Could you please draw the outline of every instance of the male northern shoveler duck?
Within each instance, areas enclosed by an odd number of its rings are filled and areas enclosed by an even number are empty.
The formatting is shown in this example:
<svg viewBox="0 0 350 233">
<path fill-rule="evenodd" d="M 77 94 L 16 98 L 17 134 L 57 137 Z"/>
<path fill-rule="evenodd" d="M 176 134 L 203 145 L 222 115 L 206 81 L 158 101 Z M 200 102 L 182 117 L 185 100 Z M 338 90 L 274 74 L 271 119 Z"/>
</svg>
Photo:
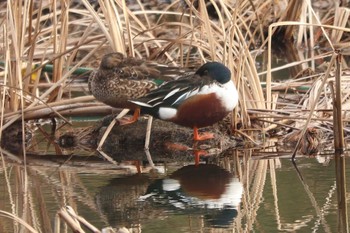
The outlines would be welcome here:
<svg viewBox="0 0 350 233">
<path fill-rule="evenodd" d="M 200 135 L 198 133 L 198 128 L 209 126 L 221 120 L 226 116 L 234 109 L 238 102 L 238 93 L 234 84 L 231 78 L 231 72 L 226 66 L 218 62 L 209 62 L 201 66 L 193 75 L 187 75 L 172 81 L 167 82 L 140 98 L 129 101 L 140 107 L 143 114 L 148 114 L 159 119 L 172 122 L 184 126 L 193 128 L 194 136 L 194 140 L 204 140 L 213 138 L 213 134 L 208 133 Z"/>
<path fill-rule="evenodd" d="M 132 57 L 126 57 L 122 54 L 117 52 L 105 54 L 101 61 L 99 68 L 91 73 L 89 80 L 88 85 L 90 91 L 96 99 L 110 106 L 118 108 L 126 108 L 134 110 L 134 116 L 129 120 L 124 119 L 120 121 L 120 124 L 127 124 L 136 121 L 139 115 L 139 110 L 138 106 L 128 101 L 128 100 L 142 97 L 150 91 L 156 89 L 162 82 L 172 80 L 187 71 L 178 67 L 173 67 Z"/>
</svg>

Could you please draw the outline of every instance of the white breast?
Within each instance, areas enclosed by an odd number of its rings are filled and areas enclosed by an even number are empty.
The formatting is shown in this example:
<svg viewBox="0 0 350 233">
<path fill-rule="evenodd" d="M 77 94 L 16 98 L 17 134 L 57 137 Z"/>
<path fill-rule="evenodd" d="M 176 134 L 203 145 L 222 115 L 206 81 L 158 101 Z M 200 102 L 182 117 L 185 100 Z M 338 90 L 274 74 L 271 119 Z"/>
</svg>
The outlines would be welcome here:
<svg viewBox="0 0 350 233">
<path fill-rule="evenodd" d="M 196 95 L 206 94 L 210 94 L 215 93 L 220 101 L 221 101 L 222 105 L 225 106 L 227 112 L 229 112 L 233 110 L 236 106 L 238 102 L 238 93 L 233 81 L 231 81 L 223 85 L 206 85 L 201 88 L 202 89 L 197 89 L 191 92 L 186 94 L 186 98 Z M 169 107 L 161 107 L 159 110 L 159 115 L 160 119 L 167 120 L 171 119 L 175 117 L 177 113 L 177 109 Z"/>
<path fill-rule="evenodd" d="M 217 97 L 221 100 L 221 101 L 224 107 L 225 106 L 227 111 L 232 111 L 236 106 L 238 102 L 238 93 L 236 88 L 232 80 L 231 81 L 225 84 L 221 85 L 207 85 L 202 87 L 197 94 L 208 94 L 215 93 Z"/>
</svg>

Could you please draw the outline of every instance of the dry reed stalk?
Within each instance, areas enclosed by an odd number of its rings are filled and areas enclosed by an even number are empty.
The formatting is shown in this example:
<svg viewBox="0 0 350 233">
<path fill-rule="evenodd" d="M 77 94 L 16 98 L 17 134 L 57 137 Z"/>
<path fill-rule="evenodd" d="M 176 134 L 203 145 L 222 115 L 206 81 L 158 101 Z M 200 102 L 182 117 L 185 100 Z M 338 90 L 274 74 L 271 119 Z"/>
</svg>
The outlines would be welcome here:
<svg viewBox="0 0 350 233">
<path fill-rule="evenodd" d="M 12 1 L 9 1 L 10 5 L 9 3 L 7 10 L 8 14 L 7 19 L 8 19 L 7 24 L 10 27 L 8 33 L 7 37 L 11 39 L 13 43 L 11 47 L 10 43 L 8 49 L 13 54 L 16 62 L 9 58 L 4 60 L 9 60 L 8 66 L 9 64 L 9 73 L 10 75 L 8 80 L 10 85 L 16 88 L 21 88 L 20 81 L 21 83 L 21 76 L 20 69 L 21 65 L 20 52 L 19 50 L 21 50 L 19 34 L 20 30 L 20 25 L 18 25 L 20 22 L 20 17 L 18 18 L 22 13 L 16 11 L 21 11 L 22 7 L 21 1 L 12 4 Z M 18 96 L 16 96 L 14 92 L 10 91 L 9 96 L 10 94 L 10 110 L 17 110 L 20 104 L 19 101 Z M 18 3 L 21 6 L 17 6 Z"/>
<path fill-rule="evenodd" d="M 243 51 L 243 56 L 242 58 L 244 62 L 243 67 L 244 76 L 241 78 L 245 77 L 249 77 L 248 78 L 245 82 L 241 81 L 242 87 L 246 89 L 244 93 L 248 94 L 247 99 L 256 101 L 254 102 L 246 102 L 246 108 L 251 109 L 265 109 L 264 102 L 265 104 L 266 96 L 264 96 L 259 77 L 258 77 L 256 68 L 255 67 L 255 62 L 248 50 L 248 47 L 245 47 Z M 251 96 L 249 96 L 250 93 Z"/>
<path fill-rule="evenodd" d="M 60 28 L 60 33 L 57 38 L 58 40 L 57 44 L 58 48 L 54 46 L 54 53 L 57 54 L 64 54 L 67 48 L 67 41 L 69 37 L 68 25 L 69 21 L 69 14 L 68 16 L 69 8 L 69 0 L 61 0 L 61 5 L 60 24 L 59 22 Z M 67 69 L 70 65 L 65 62 L 66 58 L 62 55 L 59 59 L 55 60 L 54 65 L 53 82 L 57 82 L 63 75 Z M 53 91 L 48 100 L 48 102 L 51 102 L 51 100 L 59 100 L 62 98 L 63 90 L 62 92 L 62 87 L 61 87 Z M 53 44 L 56 45 L 56 43 Z"/>
<path fill-rule="evenodd" d="M 266 120 L 263 118 L 267 118 L 271 119 L 272 116 L 275 119 L 288 120 L 288 119 L 292 121 L 293 122 L 303 121 L 303 122 L 309 118 L 305 116 L 295 115 L 290 116 L 280 115 L 269 115 L 269 114 L 266 116 L 263 115 L 255 118 L 251 118 L 254 119 L 264 121 Z M 314 117 L 310 119 L 313 121 L 322 122 L 326 124 L 330 124 L 334 121 L 332 119 L 326 118 L 325 118 Z M 350 122 L 350 121 L 348 118 L 341 120 L 344 122 Z M 274 121 L 268 121 L 272 124 L 279 124 Z M 334 130 L 326 129 L 325 127 L 325 131 L 332 131 Z M 350 132 L 350 130 L 348 129 L 343 129 L 347 132 Z M 294 128 L 294 127 L 289 125 L 288 128 Z M 299 126 L 298 130 L 300 128 Z M 319 127 L 321 127 L 320 125 Z"/>
<path fill-rule="evenodd" d="M 343 116 L 342 111 L 342 96 L 341 81 L 342 83 L 341 76 L 341 69 L 342 55 L 337 53 L 336 66 L 335 88 L 334 90 L 333 87 L 333 83 L 329 83 L 332 91 L 333 107 L 333 116 L 334 138 L 334 145 L 335 151 L 341 152 L 338 154 L 340 154 L 344 151 L 345 147 L 344 134 L 342 116 Z"/>
<path fill-rule="evenodd" d="M 278 98 L 278 94 L 276 93 L 274 94 L 272 94 L 271 105 L 272 103 L 272 110 L 275 110 L 276 108 Z M 274 123 L 269 125 L 268 126 L 263 128 L 263 131 L 266 132 L 271 131 L 269 130 L 275 129 L 278 125 Z M 273 119 L 269 118 L 271 119 L 267 119 L 267 121 L 271 121 L 271 123 Z"/>
<path fill-rule="evenodd" d="M 33 112 L 29 112 L 24 115 L 24 119 L 26 120 L 37 119 L 48 118 L 59 117 L 66 123 L 71 124 L 69 120 L 62 116 L 72 117 L 70 116 L 94 116 L 98 115 L 102 116 L 107 115 L 112 113 L 114 111 L 108 106 L 103 106 L 102 104 L 86 103 L 78 103 L 76 104 L 67 105 L 63 106 L 59 106 L 48 109 L 47 108 Z"/>
<path fill-rule="evenodd" d="M 85 56 L 85 59 L 83 59 L 76 64 L 72 69 L 67 72 L 63 77 L 47 90 L 40 96 L 31 103 L 26 109 L 26 110 L 23 107 L 22 111 L 26 111 L 31 110 L 30 109 L 48 96 L 55 90 L 63 83 L 67 80 L 77 67 L 78 67 L 87 59 Z M 16 115 L 8 119 L 8 121 L 3 127 L 3 129 L 5 129 L 10 125 L 21 117 L 21 115 Z M 93 54 L 94 51 L 95 53 L 95 50 L 93 50 L 88 54 Z M 90 55 L 87 55 L 87 56 L 88 57 Z"/>
<path fill-rule="evenodd" d="M 75 219 L 75 221 L 77 221 L 86 227 L 91 231 L 94 232 L 99 233 L 100 231 L 85 219 L 82 217 L 76 214 L 72 207 L 68 206 L 65 207 L 65 208 L 67 212 L 68 212 L 71 217 Z"/>
<path fill-rule="evenodd" d="M 63 219 L 66 224 L 71 228 L 73 232 L 78 233 L 85 233 L 85 232 L 81 227 L 78 221 L 77 220 L 72 218 L 69 213 L 66 209 L 65 207 L 62 207 L 60 211 L 57 213 L 60 218 Z"/>
<path fill-rule="evenodd" d="M 6 106 L 8 103 L 8 102 L 6 103 L 6 98 L 8 90 L 8 88 L 4 85 L 3 87 L 2 85 L 1 105 L 0 124 L 0 142 L 2 139 L 2 135 L 4 120 L 4 116 L 6 108 Z M 8 66 L 5 64 L 9 64 L 9 60 L 8 62 L 9 56 L 9 51 L 11 50 L 7 49 L 6 50 L 5 59 L 4 76 L 3 80 L 4 84 L 6 84 L 8 79 Z M 9 47 L 9 45 L 8 40 L 6 36 L 4 39 L 6 49 L 7 48 Z M 7 35 L 7 31 L 5 26 L 1 29 L 3 29 L 4 35 Z"/>
<path fill-rule="evenodd" d="M 301 141 L 303 137 L 302 137 L 305 133 L 311 120 L 316 104 L 316 102 L 314 102 L 310 107 L 310 113 L 306 121 L 304 126 L 300 137 L 293 152 L 292 157 L 293 162 L 299 146 Z M 318 90 L 316 96 L 317 100 L 320 97 L 323 87 L 325 84 L 329 76 L 331 69 L 331 68 L 334 64 L 336 57 L 335 53 L 332 57 L 328 68 L 323 79 L 321 86 Z"/>
<path fill-rule="evenodd" d="M 334 21 L 333 25 L 337 27 L 344 28 L 344 29 L 346 28 L 349 21 L 350 13 L 350 8 L 340 7 L 335 9 Z M 346 31 L 344 30 L 332 30 L 330 37 L 331 37 L 333 43 L 336 44 L 340 42 L 344 32 Z"/>
<path fill-rule="evenodd" d="M 133 42 L 132 33 L 129 17 L 127 10 L 126 1 L 122 1 L 122 7 L 125 20 L 125 27 L 127 32 L 128 44 L 129 56 L 130 56 L 134 57 L 135 55 Z"/>
<path fill-rule="evenodd" d="M 72 104 L 82 103 L 94 100 L 94 99 L 90 94 L 89 96 L 85 96 L 68 99 L 62 100 L 56 102 L 48 103 L 49 104 L 44 103 L 41 105 L 37 105 L 31 108 L 26 108 L 24 111 L 23 109 L 23 113 L 27 113 L 28 112 L 46 109 L 50 109 L 61 105 Z M 21 113 L 20 111 L 15 111 L 17 112 L 11 112 L 4 114 L 4 117 L 7 118 L 14 116 L 15 116 Z"/>
<path fill-rule="evenodd" d="M 49 106 L 43 101 L 40 100 L 42 99 L 36 98 L 37 99 L 38 99 L 43 103 L 44 107 L 48 108 L 45 110 L 48 111 L 49 111 L 49 109 L 54 112 L 55 112 L 56 115 L 65 121 L 68 122 L 64 117 L 53 108 Z M 23 116 L 22 117 L 24 120 L 23 115 L 24 113 L 30 111 L 30 109 L 26 109 L 28 110 L 26 111 L 22 109 L 14 113 L 13 112 L 8 114 L 4 114 L 4 117 L 9 116 L 18 114 L 18 118 L 19 117 Z M 4 129 L 6 129 L 5 125 L 3 128 Z M 41 108 L 43 107 L 42 105 Z"/>
<path fill-rule="evenodd" d="M 113 1 L 109 0 L 107 1 L 99 1 L 101 9 L 104 14 L 106 22 L 108 29 L 108 33 L 110 37 L 110 41 L 109 42 L 112 47 L 114 51 L 119 51 L 124 53 L 125 55 L 126 49 L 126 41 L 123 35 L 123 32 L 124 26 L 122 23 L 121 17 L 117 9 L 116 3 Z M 127 15 L 124 17 L 128 17 Z"/>
<path fill-rule="evenodd" d="M 302 59 L 299 61 L 290 62 L 284 65 L 272 68 L 272 66 L 270 70 L 271 73 L 279 71 L 285 69 L 291 68 L 291 67 L 299 65 L 304 63 L 308 63 L 308 62 L 320 59 L 326 59 L 332 56 L 332 52 L 325 52 L 313 57 Z M 269 70 L 268 72 L 269 68 L 268 70 L 259 72 L 258 74 L 259 76 L 263 75 L 268 74 Z M 271 84 L 273 84 L 272 81 Z"/>
<path fill-rule="evenodd" d="M 32 77 L 31 73 L 33 68 L 34 56 L 35 55 L 37 46 L 36 41 L 40 36 L 40 20 L 42 16 L 43 6 L 43 1 L 39 1 L 38 3 L 38 7 L 34 13 L 33 9 L 34 11 L 34 5 L 33 7 L 34 2 L 31 3 L 31 13 L 29 16 L 28 40 L 30 47 L 28 55 L 28 63 L 25 75 L 25 79 L 27 83 L 28 87 L 30 85 L 30 81 Z M 40 70 L 36 73 L 36 77 L 34 72 L 33 77 L 34 75 L 34 86 L 31 88 L 32 92 L 32 96 L 37 96 L 37 92 L 38 92 L 37 86 L 39 83 L 40 78 L 39 78 L 41 73 Z M 37 20 L 33 20 L 32 16 L 36 13 L 37 15 Z M 31 26 L 31 25 L 35 25 L 34 27 L 34 31 L 32 31 Z"/>
</svg>

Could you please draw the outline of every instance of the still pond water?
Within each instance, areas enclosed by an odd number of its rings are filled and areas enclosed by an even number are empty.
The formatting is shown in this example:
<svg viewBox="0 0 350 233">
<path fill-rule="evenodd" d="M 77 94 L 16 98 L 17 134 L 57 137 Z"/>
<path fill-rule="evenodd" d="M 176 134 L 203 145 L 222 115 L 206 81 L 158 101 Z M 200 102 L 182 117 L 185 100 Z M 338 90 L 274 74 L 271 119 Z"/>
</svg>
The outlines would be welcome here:
<svg viewBox="0 0 350 233">
<path fill-rule="evenodd" d="M 249 150 L 239 151 L 235 150 L 219 158 L 211 158 L 197 166 L 190 162 L 156 163 L 157 172 L 153 171 L 140 174 L 131 174 L 130 165 L 120 169 L 114 169 L 108 166 L 97 169 L 92 166 L 82 166 L 82 164 L 97 163 L 88 159 L 67 165 L 58 166 L 55 158 L 42 160 L 29 157 L 27 169 L 13 161 L 16 159 L 7 153 L 1 154 L 2 165 L 0 169 L 0 209 L 19 216 L 40 232 L 52 232 L 59 224 L 61 232 L 72 232 L 57 216 L 58 211 L 68 204 L 81 216 L 99 229 L 110 226 L 114 228 L 126 227 L 131 232 L 276 232 L 339 232 L 338 223 L 338 208 L 334 156 L 299 157 L 297 161 L 301 176 L 297 172 L 290 160 L 286 158 L 258 159 L 254 151 Z M 15 224 L 9 217 L 0 217 L 0 232 L 20 232 L 21 226 Z M 349 158 L 344 165 L 350 167 Z M 346 172 L 346 177 L 350 176 L 349 168 Z M 348 178 L 346 186 L 350 185 Z M 345 196 L 349 199 L 349 193 Z"/>
</svg>

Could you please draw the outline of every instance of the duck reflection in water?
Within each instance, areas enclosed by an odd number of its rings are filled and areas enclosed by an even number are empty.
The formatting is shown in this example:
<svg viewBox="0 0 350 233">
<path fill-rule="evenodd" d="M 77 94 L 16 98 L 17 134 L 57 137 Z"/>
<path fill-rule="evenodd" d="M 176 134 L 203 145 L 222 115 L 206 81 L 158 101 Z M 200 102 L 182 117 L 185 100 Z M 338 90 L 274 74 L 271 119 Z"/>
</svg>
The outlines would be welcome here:
<svg viewBox="0 0 350 233">
<path fill-rule="evenodd" d="M 243 187 L 239 180 L 231 173 L 224 169 L 212 164 L 201 164 L 197 165 L 191 165 L 183 167 L 173 173 L 169 178 L 157 180 L 148 187 L 146 194 L 140 197 L 140 200 L 152 202 L 156 205 L 161 205 L 161 208 L 174 209 L 177 213 L 180 211 L 185 214 L 199 213 L 203 215 L 208 225 L 218 227 L 227 227 L 231 224 L 238 213 L 241 198 L 243 191 Z"/>
</svg>

